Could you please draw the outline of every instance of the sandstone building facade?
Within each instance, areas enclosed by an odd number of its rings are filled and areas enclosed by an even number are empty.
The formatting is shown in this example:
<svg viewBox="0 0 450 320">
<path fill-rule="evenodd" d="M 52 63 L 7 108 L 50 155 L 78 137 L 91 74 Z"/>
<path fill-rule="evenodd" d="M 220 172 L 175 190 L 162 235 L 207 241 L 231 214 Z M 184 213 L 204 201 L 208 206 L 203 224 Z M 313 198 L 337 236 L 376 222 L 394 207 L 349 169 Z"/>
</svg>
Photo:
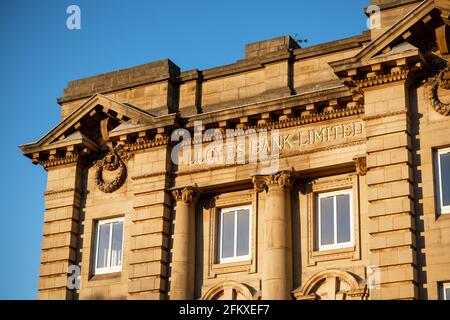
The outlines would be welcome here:
<svg viewBox="0 0 450 320">
<path fill-rule="evenodd" d="M 244 58 L 232 64 L 206 70 L 181 71 L 172 61 L 165 60 L 70 82 L 59 101 L 62 122 L 37 142 L 20 146 L 25 155 L 48 172 L 38 299 L 450 299 L 450 0 L 372 0 L 381 10 L 380 27 L 349 38 L 302 49 L 290 36 L 247 44 Z M 68 286 L 75 271 L 80 271 L 79 286 Z"/>
</svg>

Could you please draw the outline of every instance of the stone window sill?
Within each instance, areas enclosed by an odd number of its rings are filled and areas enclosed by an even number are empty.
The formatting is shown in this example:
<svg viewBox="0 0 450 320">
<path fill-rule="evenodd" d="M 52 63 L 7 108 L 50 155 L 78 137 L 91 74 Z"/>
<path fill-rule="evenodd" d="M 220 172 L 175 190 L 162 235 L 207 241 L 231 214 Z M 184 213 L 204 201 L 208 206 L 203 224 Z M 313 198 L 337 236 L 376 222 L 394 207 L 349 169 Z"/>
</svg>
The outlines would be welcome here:
<svg viewBox="0 0 450 320">
<path fill-rule="evenodd" d="M 238 272 L 250 272 L 253 264 L 252 265 L 252 260 L 248 260 L 248 261 L 237 262 L 220 264 L 213 264 L 211 268 L 214 273 L 217 274 L 235 273 Z"/>
<path fill-rule="evenodd" d="M 94 275 L 90 277 L 89 281 L 98 281 L 105 280 L 120 279 L 122 274 L 121 272 L 115 272 L 113 273 L 108 273 L 104 274 Z"/>
<path fill-rule="evenodd" d="M 313 251 L 311 257 L 316 261 L 341 260 L 339 259 L 354 259 L 354 255 L 356 251 L 356 246 L 352 246 L 350 247 L 335 249 L 320 251 Z"/>
<path fill-rule="evenodd" d="M 438 214 L 437 217 L 436 221 L 446 220 L 450 220 L 450 213 L 444 213 L 442 214 Z"/>
</svg>

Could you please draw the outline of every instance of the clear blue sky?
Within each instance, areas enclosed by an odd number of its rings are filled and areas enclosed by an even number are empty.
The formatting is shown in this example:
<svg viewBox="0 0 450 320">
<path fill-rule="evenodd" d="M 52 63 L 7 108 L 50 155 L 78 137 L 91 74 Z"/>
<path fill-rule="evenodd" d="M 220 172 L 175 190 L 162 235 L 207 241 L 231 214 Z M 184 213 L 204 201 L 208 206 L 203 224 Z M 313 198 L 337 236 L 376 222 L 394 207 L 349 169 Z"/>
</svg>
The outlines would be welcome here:
<svg viewBox="0 0 450 320">
<path fill-rule="evenodd" d="M 68 81 L 162 59 L 169 58 L 183 70 L 204 69 L 231 63 L 244 57 L 244 44 L 282 35 L 298 35 L 309 40 L 308 46 L 359 34 L 366 29 L 363 7 L 367 6 L 369 0 L 317 0 L 313 1 L 219 0 L 154 0 L 148 1 L 90 0 L 36 0 L 0 0 L 0 55 L 1 149 L 0 164 L 2 180 L 0 184 L 0 299 L 32 299 L 36 298 L 44 208 L 43 196 L 46 174 L 42 167 L 32 165 L 30 160 L 23 156 L 17 145 L 37 140 L 58 123 L 60 112 L 56 99 L 61 96 Z M 66 9 L 71 3 L 81 7 L 81 30 L 67 30 L 66 25 Z"/>
</svg>

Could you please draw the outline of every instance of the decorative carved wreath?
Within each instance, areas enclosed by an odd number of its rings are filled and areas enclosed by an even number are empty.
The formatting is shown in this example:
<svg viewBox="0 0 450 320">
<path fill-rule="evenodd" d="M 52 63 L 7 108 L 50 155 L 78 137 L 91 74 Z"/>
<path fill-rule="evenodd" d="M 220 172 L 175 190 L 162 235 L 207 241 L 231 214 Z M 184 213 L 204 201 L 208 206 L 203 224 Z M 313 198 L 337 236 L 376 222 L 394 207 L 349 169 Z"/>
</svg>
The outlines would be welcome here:
<svg viewBox="0 0 450 320">
<path fill-rule="evenodd" d="M 117 190 L 122 186 L 126 179 L 127 175 L 127 169 L 124 161 L 128 160 L 131 156 L 121 145 L 109 150 L 100 160 L 96 161 L 95 165 L 96 167 L 95 182 L 98 188 L 105 193 L 112 193 Z M 105 182 L 103 179 L 103 169 L 110 171 L 114 171 L 119 170 L 119 171 L 115 179 L 110 182 Z"/>
<path fill-rule="evenodd" d="M 430 99 L 434 110 L 443 115 L 446 116 L 450 115 L 450 103 L 443 103 L 439 98 L 438 92 L 439 88 L 448 90 L 450 87 L 450 83 L 449 79 L 445 79 L 443 76 L 450 73 L 450 67 L 445 67 L 440 73 L 430 80 L 431 86 Z"/>
</svg>

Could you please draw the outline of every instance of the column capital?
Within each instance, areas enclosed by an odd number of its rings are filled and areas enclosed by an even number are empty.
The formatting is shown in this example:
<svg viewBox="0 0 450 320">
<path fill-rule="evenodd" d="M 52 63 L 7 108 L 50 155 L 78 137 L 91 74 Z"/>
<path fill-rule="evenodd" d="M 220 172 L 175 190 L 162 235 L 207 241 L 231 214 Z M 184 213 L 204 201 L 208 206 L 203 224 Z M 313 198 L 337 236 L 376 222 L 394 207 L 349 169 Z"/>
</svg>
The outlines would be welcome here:
<svg viewBox="0 0 450 320">
<path fill-rule="evenodd" d="M 196 186 L 188 186 L 181 189 L 174 190 L 173 189 L 172 194 L 175 198 L 177 202 L 183 202 L 187 204 L 191 204 L 195 202 L 198 198 L 199 194 L 198 190 Z"/>
<path fill-rule="evenodd" d="M 268 191 L 269 187 L 277 186 L 285 189 L 289 189 L 292 187 L 294 175 L 294 170 L 293 168 L 290 170 L 284 170 L 279 172 L 272 175 L 259 175 L 253 176 L 254 189 L 259 193 L 264 191 Z"/>
</svg>

